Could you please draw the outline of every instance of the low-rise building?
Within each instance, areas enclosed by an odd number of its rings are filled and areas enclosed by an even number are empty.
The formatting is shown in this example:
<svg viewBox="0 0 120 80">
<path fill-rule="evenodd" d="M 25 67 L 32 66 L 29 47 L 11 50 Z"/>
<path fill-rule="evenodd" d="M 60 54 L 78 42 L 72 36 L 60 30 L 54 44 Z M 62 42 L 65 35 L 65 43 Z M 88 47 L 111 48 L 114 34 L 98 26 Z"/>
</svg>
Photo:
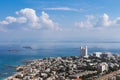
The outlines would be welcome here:
<svg viewBox="0 0 120 80">
<path fill-rule="evenodd" d="M 95 57 L 101 57 L 102 52 L 94 52 L 93 55 Z"/>
<path fill-rule="evenodd" d="M 108 71 L 108 64 L 105 62 L 98 64 L 98 71 L 102 72 L 103 74 L 104 71 Z"/>
</svg>

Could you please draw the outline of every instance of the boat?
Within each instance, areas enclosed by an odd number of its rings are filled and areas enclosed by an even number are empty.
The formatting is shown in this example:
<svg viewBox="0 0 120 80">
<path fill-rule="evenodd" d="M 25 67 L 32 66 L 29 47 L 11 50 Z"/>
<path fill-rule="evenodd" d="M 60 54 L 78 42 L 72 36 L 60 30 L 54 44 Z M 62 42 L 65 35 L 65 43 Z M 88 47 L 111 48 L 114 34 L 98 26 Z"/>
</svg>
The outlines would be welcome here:
<svg viewBox="0 0 120 80">
<path fill-rule="evenodd" d="M 31 49 L 33 48 L 29 46 L 25 46 L 23 48 L 27 49 Z"/>
<path fill-rule="evenodd" d="M 19 52 L 19 50 L 7 50 L 10 52 Z"/>
</svg>

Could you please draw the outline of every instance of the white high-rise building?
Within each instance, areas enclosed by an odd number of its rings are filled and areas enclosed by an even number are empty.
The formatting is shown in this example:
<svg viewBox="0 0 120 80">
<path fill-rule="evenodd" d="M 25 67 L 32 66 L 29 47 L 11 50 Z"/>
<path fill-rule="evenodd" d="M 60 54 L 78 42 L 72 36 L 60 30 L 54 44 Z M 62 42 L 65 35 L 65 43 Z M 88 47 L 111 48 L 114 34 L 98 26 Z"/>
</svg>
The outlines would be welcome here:
<svg viewBox="0 0 120 80">
<path fill-rule="evenodd" d="M 88 57 L 88 51 L 87 46 L 83 46 L 85 47 L 81 46 L 80 49 L 80 56 L 83 57 Z"/>
</svg>

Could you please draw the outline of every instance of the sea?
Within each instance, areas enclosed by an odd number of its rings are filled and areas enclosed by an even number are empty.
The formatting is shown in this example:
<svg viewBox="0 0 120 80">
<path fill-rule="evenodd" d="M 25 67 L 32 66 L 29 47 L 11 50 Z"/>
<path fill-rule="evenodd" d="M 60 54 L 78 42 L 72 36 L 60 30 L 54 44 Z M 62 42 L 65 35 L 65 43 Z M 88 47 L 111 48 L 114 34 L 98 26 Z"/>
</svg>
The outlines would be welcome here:
<svg viewBox="0 0 120 80">
<path fill-rule="evenodd" d="M 89 42 L 73 41 L 38 41 L 34 42 L 30 41 L 26 42 L 16 42 L 12 41 L 14 42 L 0 42 L 0 80 L 4 80 L 5 78 L 10 76 L 16 73 L 15 67 L 14 69 L 13 66 L 15 66 L 24 65 L 24 61 L 27 60 L 31 60 L 44 58 L 51 57 L 56 57 L 60 56 L 58 57 L 69 56 L 80 56 L 80 46 L 88 46 L 88 54 L 90 55 L 94 52 L 110 52 L 114 54 L 120 54 L 120 42 Z"/>
</svg>

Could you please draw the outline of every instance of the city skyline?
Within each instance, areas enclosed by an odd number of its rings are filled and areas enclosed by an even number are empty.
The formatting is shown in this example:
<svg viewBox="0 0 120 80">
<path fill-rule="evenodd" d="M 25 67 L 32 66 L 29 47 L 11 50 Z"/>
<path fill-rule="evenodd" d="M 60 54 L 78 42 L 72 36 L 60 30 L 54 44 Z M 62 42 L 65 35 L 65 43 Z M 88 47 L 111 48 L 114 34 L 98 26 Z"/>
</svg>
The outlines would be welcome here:
<svg viewBox="0 0 120 80">
<path fill-rule="evenodd" d="M 20 0 L 18 1 L 14 0 L 8 1 L 10 0 L 1 0 L 0 6 L 1 11 L 0 16 L 0 35 L 1 39 L 0 41 L 22 41 L 29 40 L 34 41 L 38 40 L 49 41 L 49 40 L 54 41 L 65 41 L 69 40 L 74 41 L 120 41 L 119 33 L 120 31 L 120 16 L 119 5 L 120 1 L 116 0 L 117 1 L 107 0 L 106 1 L 102 0 L 99 1 L 95 0 L 90 1 L 88 0 L 50 0 L 52 1 L 46 0 Z M 113 6 L 111 5 L 116 4 Z"/>
</svg>

